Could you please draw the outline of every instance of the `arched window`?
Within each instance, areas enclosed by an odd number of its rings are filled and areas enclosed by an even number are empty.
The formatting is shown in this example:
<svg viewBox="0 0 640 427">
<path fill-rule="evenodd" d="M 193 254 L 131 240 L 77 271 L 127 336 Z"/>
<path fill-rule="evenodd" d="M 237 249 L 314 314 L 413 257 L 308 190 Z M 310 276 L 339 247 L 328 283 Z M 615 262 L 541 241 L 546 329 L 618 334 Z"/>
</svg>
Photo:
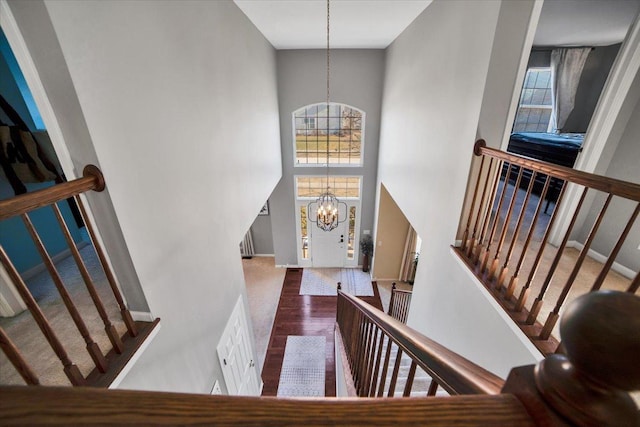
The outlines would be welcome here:
<svg viewBox="0 0 640 427">
<path fill-rule="evenodd" d="M 294 145 L 294 166 L 322 166 L 328 163 L 332 165 L 357 166 L 363 166 L 364 131 L 365 113 L 354 107 L 338 103 L 330 103 L 328 109 L 326 103 L 319 103 L 303 107 L 293 113 Z M 329 146 L 329 155 L 327 160 L 327 142 Z"/>
</svg>

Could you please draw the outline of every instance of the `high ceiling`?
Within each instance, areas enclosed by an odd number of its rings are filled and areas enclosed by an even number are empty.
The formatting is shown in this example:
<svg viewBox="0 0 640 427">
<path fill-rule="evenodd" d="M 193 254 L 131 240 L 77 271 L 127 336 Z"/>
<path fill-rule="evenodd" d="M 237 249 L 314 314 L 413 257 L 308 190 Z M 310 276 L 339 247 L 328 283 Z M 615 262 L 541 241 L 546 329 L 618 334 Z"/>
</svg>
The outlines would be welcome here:
<svg viewBox="0 0 640 427">
<path fill-rule="evenodd" d="M 587 46 L 608 45 L 622 41 L 629 26 L 638 12 L 640 0 L 545 0 L 534 42 L 535 46 Z M 433 0 L 331 0 L 331 48 L 386 48 Z M 314 49 L 326 47 L 326 0 L 233 0 L 276 49 Z"/>
<path fill-rule="evenodd" d="M 386 48 L 433 0 L 331 0 L 331 48 Z M 326 48 L 326 0 L 234 0 L 238 6 L 276 49 L 305 49 Z"/>
<path fill-rule="evenodd" d="M 624 38 L 629 27 L 638 12 L 640 0 L 545 0 L 534 40 L 534 46 L 602 46 L 621 42 Z"/>
</svg>

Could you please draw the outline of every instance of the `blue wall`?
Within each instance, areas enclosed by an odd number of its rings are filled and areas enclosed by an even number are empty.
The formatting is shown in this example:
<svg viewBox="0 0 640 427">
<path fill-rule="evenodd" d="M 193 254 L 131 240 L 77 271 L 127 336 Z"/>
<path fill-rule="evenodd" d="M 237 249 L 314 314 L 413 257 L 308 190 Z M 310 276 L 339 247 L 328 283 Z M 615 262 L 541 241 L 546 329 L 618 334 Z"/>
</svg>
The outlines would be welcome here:
<svg viewBox="0 0 640 427">
<path fill-rule="evenodd" d="M 4 35 L 0 29 L 0 93 L 15 109 L 32 131 L 44 127 L 28 87 Z M 0 244 L 6 251 L 17 269 L 21 273 L 40 264 L 42 260 L 33 242 L 20 217 L 16 217 L 0 222 Z M 45 207 L 33 212 L 30 217 L 50 255 L 53 256 L 68 248 L 51 207 Z M 67 202 L 59 202 L 59 207 L 75 241 L 79 242 L 83 239 L 83 235 L 77 226 Z M 14 196 L 14 191 L 0 169 L 0 201 Z M 32 184 L 25 184 L 28 192 L 53 186 L 54 181 Z"/>
<path fill-rule="evenodd" d="M 41 130 L 46 129 L 32 95 L 15 57 L 1 28 L 0 29 L 0 93 L 18 113 L 22 119 L 27 125 L 31 131 Z M 0 115 L 6 123 L 6 117 L 5 119 L 0 112 Z"/>
</svg>

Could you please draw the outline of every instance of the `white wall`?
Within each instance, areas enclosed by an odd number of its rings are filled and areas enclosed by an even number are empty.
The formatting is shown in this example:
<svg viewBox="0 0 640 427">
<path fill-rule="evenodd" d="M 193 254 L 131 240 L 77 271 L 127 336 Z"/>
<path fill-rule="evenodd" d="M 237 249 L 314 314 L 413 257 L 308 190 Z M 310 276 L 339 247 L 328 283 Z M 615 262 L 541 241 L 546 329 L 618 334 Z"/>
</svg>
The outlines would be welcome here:
<svg viewBox="0 0 640 427">
<path fill-rule="evenodd" d="M 179 2 L 66 2 L 50 1 L 45 3 L 91 138 L 85 142 L 94 148 L 107 182 L 114 208 L 152 314 L 161 318 L 162 329 L 120 386 L 126 388 L 208 393 L 216 379 L 223 381 L 215 348 L 237 297 L 245 291 L 238 244 L 281 175 L 275 50 L 232 2 L 183 1 Z"/>
<path fill-rule="evenodd" d="M 504 320 L 499 308 L 448 249 L 454 240 L 466 184 L 500 6 L 498 1 L 434 1 L 387 50 L 379 164 L 379 178 L 423 240 L 409 321 L 409 325 L 499 375 L 505 376 L 511 367 L 536 362 L 535 350 L 515 327 Z M 512 37 L 511 33 L 504 31 L 500 37 Z M 526 31 L 526 27 L 513 30 Z"/>
</svg>

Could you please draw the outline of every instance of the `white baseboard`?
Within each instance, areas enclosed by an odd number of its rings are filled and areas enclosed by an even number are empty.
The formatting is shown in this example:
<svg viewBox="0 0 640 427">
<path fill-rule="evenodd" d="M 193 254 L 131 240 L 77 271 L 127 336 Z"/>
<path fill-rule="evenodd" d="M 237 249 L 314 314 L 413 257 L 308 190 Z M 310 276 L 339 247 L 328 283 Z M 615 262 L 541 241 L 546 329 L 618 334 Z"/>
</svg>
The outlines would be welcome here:
<svg viewBox="0 0 640 427">
<path fill-rule="evenodd" d="M 257 257 L 275 257 L 275 254 L 254 254 L 250 256 Z"/>
<path fill-rule="evenodd" d="M 131 316 L 134 321 L 152 322 L 155 320 L 154 316 L 150 313 L 148 312 L 130 311 Z"/>
<path fill-rule="evenodd" d="M 32 278 L 38 274 L 46 270 L 46 267 L 44 263 L 41 263 L 21 273 L 23 280 L 28 280 Z M 52 261 L 55 263 L 65 259 L 71 255 L 71 249 L 66 249 L 51 257 Z M 90 244 L 88 242 L 83 241 L 76 243 L 78 250 L 79 250 Z"/>
<path fill-rule="evenodd" d="M 285 265 L 276 264 L 275 267 L 278 268 L 303 268 L 297 265 L 283 264 Z"/>
<path fill-rule="evenodd" d="M 462 240 L 455 240 L 454 242 L 454 246 L 459 248 L 460 247 L 462 246 Z"/>
<path fill-rule="evenodd" d="M 619 263 L 615 262 L 612 265 L 611 269 L 615 271 L 625 277 L 629 279 L 633 280 L 637 274 L 637 273 Z M 589 249 L 587 255 L 593 259 L 604 264 L 607 260 L 609 258 L 592 249 Z M 574 248 L 580 251 L 582 251 L 584 247 L 583 243 L 573 240 L 567 242 L 566 247 L 570 248 Z"/>
</svg>

